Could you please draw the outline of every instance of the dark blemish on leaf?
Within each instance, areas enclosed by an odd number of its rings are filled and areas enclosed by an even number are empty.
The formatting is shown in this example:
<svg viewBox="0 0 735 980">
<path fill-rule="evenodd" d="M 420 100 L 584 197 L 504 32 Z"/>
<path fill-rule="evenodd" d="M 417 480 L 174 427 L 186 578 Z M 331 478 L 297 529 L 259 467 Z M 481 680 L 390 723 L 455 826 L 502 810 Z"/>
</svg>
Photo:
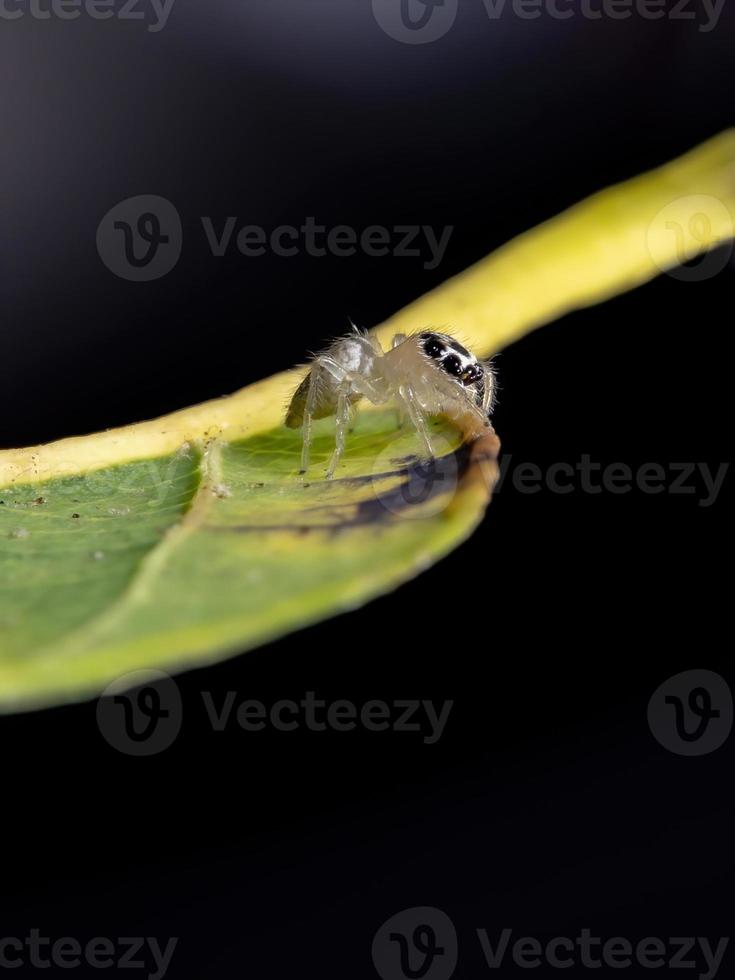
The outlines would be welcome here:
<svg viewBox="0 0 735 980">
<path fill-rule="evenodd" d="M 78 519 L 80 518 L 80 514 L 76 513 L 74 513 L 70 516 L 74 519 Z"/>
<path fill-rule="evenodd" d="M 46 499 L 42 496 L 35 499 L 34 503 L 38 505 L 42 505 L 46 503 Z"/>
<path fill-rule="evenodd" d="M 325 481 L 325 486 L 331 485 L 354 486 L 359 486 L 384 480 L 393 477 L 397 477 L 405 475 L 407 471 L 405 467 L 400 467 L 395 469 L 389 470 L 374 474 L 357 475 L 346 477 L 335 477 L 330 480 L 328 485 Z"/>
<path fill-rule="evenodd" d="M 217 533 L 252 533 L 278 531 L 301 535 L 319 531 L 337 534 L 351 528 L 394 524 L 403 519 L 403 512 L 419 504 L 424 505 L 459 484 L 470 466 L 472 444 L 463 444 L 454 453 L 436 460 L 420 460 L 407 468 L 392 472 L 330 481 L 330 485 L 351 483 L 356 485 L 380 481 L 391 476 L 405 477 L 399 485 L 386 492 L 361 501 L 338 505 L 323 505 L 306 509 L 305 513 L 332 515 L 336 520 L 328 522 L 292 524 L 234 525 L 230 526 L 204 525 L 205 530 Z"/>
</svg>

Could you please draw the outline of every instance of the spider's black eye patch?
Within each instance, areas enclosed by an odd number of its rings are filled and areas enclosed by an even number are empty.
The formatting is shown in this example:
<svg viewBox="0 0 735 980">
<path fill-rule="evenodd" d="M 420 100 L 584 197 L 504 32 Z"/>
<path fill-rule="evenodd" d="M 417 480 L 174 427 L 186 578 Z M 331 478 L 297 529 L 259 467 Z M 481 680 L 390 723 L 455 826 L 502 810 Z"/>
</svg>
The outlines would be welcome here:
<svg viewBox="0 0 735 980">
<path fill-rule="evenodd" d="M 468 359 L 471 356 L 469 351 L 461 344 L 455 340 L 452 340 L 450 343 L 451 348 L 459 354 Z"/>
<path fill-rule="evenodd" d="M 462 364 L 458 356 L 451 354 L 442 359 L 441 365 L 444 371 L 449 374 L 456 377 L 460 376 L 462 372 Z"/>
<path fill-rule="evenodd" d="M 424 341 L 423 346 L 424 353 L 433 358 L 437 358 L 443 354 L 446 348 L 435 335 L 428 333 L 420 335 Z"/>
</svg>

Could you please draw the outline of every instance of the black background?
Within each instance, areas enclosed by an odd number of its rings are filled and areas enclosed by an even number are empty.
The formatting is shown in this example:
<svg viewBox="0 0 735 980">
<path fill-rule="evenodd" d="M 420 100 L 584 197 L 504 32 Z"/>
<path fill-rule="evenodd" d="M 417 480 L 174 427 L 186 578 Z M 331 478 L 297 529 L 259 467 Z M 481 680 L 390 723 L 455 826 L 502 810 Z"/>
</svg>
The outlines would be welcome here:
<svg viewBox="0 0 735 980">
<path fill-rule="evenodd" d="M 604 937 L 726 936 L 732 932 L 732 851 L 732 740 L 712 755 L 687 760 L 662 749 L 648 730 L 645 707 L 654 688 L 681 669 L 710 668 L 732 679 L 726 650 L 731 596 L 725 590 L 724 493 L 711 508 L 686 495 L 520 493 L 506 480 L 477 534 L 446 560 L 390 597 L 242 657 L 179 677 L 184 709 L 183 733 L 169 750 L 145 760 L 122 756 L 101 739 L 92 703 L 1 719 L 3 856 L 0 935 L 25 937 L 33 926 L 52 937 L 180 936 L 169 977 L 371 977 L 371 938 L 384 919 L 408 906 L 435 905 L 450 914 L 460 935 L 459 977 L 487 975 L 473 931 L 575 937 L 584 926 Z M 143 22 L 3 22 L 2 157 L 0 439 L 8 447 L 140 420 L 230 391 L 300 360 L 352 318 L 368 327 L 510 238 L 602 187 L 664 162 L 731 124 L 735 12 L 730 8 L 710 34 L 691 21 L 488 20 L 481 3 L 462 0 L 455 28 L 433 44 L 409 46 L 385 36 L 363 0 L 224 2 L 177 0 L 164 31 L 148 33 Z M 497 359 L 502 393 L 494 424 L 512 461 L 629 463 L 728 461 L 732 263 L 714 278 L 690 283 L 667 276 L 600 307 L 572 315 L 515 344 Z M 313 691 L 326 700 L 454 699 L 447 730 L 435 746 L 410 733 L 212 732 L 201 705 L 202 690 L 219 699 L 230 689 L 269 703 Z M 200 226 L 202 214 L 272 227 L 314 215 L 323 225 L 454 225 L 450 246 L 438 270 L 410 258 L 210 255 Z M 138 284 L 113 277 L 95 251 L 96 225 L 116 202 L 136 194 L 161 194 L 182 216 L 185 249 L 176 268 L 160 281 Z M 498 976 L 524 975 L 510 964 Z"/>
</svg>

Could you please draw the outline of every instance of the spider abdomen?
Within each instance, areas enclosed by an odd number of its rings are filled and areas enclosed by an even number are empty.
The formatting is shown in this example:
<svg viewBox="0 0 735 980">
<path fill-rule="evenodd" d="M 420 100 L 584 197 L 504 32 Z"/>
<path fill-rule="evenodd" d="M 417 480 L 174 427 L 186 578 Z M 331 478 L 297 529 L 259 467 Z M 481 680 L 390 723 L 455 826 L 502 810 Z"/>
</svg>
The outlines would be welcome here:
<svg viewBox="0 0 735 980">
<path fill-rule="evenodd" d="M 288 428 L 298 428 L 303 422 L 307 401 L 311 397 L 311 418 L 319 419 L 334 415 L 337 407 L 340 390 L 344 393 L 352 405 L 359 400 L 363 395 L 349 386 L 341 385 L 329 368 L 332 364 L 351 375 L 369 378 L 375 374 L 375 362 L 378 355 L 371 340 L 361 335 L 353 335 L 336 341 L 315 362 L 313 367 L 295 391 L 288 408 L 285 423 Z"/>
</svg>

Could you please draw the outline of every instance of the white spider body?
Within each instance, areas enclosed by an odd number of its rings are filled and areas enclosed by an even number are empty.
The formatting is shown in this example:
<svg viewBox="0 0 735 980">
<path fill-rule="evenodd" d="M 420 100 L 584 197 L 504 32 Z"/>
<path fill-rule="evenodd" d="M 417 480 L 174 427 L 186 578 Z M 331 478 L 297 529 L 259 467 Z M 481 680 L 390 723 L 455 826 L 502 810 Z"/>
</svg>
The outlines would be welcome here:
<svg viewBox="0 0 735 980">
<path fill-rule="evenodd" d="M 293 394 L 286 418 L 286 425 L 292 428 L 302 427 L 303 437 L 301 471 L 308 469 L 312 420 L 334 415 L 336 419 L 335 449 L 327 471 L 327 479 L 332 477 L 344 449 L 351 406 L 364 397 L 376 405 L 395 401 L 420 435 L 427 457 L 433 456 L 425 416 L 443 414 L 461 423 L 470 437 L 475 437 L 489 426 L 488 417 L 494 401 L 494 375 L 489 363 L 479 361 L 450 335 L 428 332 L 408 336 L 399 334 L 394 337 L 391 351 L 384 352 L 375 337 L 356 331 L 337 340 L 323 353 L 315 357 L 310 371 Z"/>
</svg>

